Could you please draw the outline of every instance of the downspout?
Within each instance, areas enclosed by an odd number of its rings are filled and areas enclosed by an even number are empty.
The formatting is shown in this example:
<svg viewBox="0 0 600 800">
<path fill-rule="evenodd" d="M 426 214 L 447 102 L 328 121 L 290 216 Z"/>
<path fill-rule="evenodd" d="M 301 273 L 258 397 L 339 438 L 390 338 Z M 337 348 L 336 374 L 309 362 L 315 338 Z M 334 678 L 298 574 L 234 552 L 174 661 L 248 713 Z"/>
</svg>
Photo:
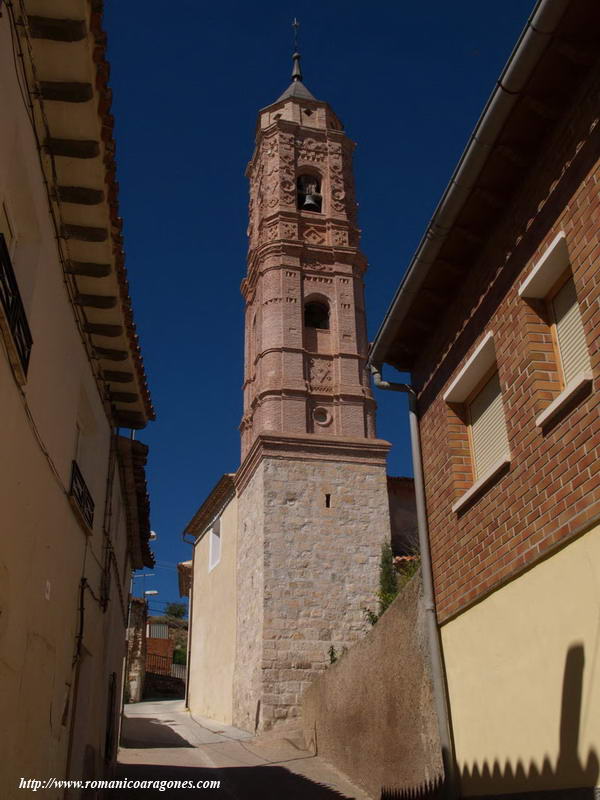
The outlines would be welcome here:
<svg viewBox="0 0 600 800">
<path fill-rule="evenodd" d="M 382 379 L 380 366 L 371 364 L 370 368 L 375 386 L 380 389 L 400 392 L 408 394 L 411 449 L 417 513 L 418 534 L 421 562 L 421 568 L 423 587 L 423 605 L 425 610 L 427 639 L 430 658 L 434 698 L 446 785 L 446 797 L 453 798 L 458 797 L 456 766 L 449 705 L 440 637 L 436 614 L 427 518 L 416 397 L 415 390 L 409 384 L 388 382 Z"/>
</svg>

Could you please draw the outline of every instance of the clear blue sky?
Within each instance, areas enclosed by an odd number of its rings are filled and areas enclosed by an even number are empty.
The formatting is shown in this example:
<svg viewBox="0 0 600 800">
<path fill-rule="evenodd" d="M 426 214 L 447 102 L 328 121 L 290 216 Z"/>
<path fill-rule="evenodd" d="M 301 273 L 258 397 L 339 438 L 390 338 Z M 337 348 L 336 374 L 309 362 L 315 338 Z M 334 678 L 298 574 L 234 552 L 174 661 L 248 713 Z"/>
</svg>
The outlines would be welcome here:
<svg viewBox="0 0 600 800">
<path fill-rule="evenodd" d="M 191 557 L 191 547 L 182 542 L 181 532 L 220 476 L 239 467 L 243 334 L 243 307 L 239 287 L 245 271 L 248 186 L 243 173 L 252 153 L 257 110 L 274 101 L 290 82 L 291 20 L 298 16 L 304 81 L 315 96 L 331 104 L 356 142 L 355 166 L 363 249 L 371 266 L 366 278 L 369 333 L 372 339 L 484 105 L 534 5 L 533 0 L 408 2 L 404 0 L 296 0 L 240 1 L 179 0 L 168 4 L 154 0 L 106 0 L 105 25 L 109 39 L 121 212 L 124 219 L 125 246 L 135 314 L 157 418 L 139 437 L 151 446 L 148 470 L 157 565 L 145 586 L 161 592 L 150 608 L 160 609 L 166 601 L 178 600 L 176 562 Z M 394 443 L 389 465 L 390 474 L 410 474 L 406 409 L 400 396 L 378 392 L 380 436 Z"/>
</svg>

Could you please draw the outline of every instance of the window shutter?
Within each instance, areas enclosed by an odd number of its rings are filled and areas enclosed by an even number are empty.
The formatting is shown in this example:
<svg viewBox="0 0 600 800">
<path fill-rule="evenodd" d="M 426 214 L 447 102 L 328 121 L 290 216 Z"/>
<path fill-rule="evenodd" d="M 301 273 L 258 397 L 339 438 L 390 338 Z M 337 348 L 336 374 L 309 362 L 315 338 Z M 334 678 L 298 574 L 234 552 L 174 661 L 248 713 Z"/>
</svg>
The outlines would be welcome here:
<svg viewBox="0 0 600 800">
<path fill-rule="evenodd" d="M 476 478 L 482 478 L 501 459 L 509 454 L 508 438 L 503 408 L 501 391 L 498 373 L 495 373 L 476 396 L 469 405 L 469 413 L 471 428 L 471 436 Z"/>
<path fill-rule="evenodd" d="M 569 384 L 572 380 L 590 367 L 590 363 L 585 338 L 574 282 L 571 277 L 556 294 L 552 300 L 552 308 L 556 326 L 556 334 L 565 385 Z"/>
</svg>

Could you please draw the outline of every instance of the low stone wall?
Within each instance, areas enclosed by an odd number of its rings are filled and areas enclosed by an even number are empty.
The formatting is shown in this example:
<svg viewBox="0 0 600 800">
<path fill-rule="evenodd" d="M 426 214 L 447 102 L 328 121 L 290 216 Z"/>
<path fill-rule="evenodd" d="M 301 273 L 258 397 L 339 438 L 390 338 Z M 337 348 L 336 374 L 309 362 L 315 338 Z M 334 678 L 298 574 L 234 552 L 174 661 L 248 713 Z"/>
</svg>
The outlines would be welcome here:
<svg viewBox="0 0 600 800">
<path fill-rule="evenodd" d="M 421 601 L 421 579 L 417 576 L 406 587 L 365 638 L 356 644 L 311 685 L 302 698 L 303 733 L 307 747 L 338 768 L 378 800 L 384 791 L 404 790 L 433 780 L 443 774 L 436 717 L 434 708 L 425 630 L 425 617 Z"/>
</svg>

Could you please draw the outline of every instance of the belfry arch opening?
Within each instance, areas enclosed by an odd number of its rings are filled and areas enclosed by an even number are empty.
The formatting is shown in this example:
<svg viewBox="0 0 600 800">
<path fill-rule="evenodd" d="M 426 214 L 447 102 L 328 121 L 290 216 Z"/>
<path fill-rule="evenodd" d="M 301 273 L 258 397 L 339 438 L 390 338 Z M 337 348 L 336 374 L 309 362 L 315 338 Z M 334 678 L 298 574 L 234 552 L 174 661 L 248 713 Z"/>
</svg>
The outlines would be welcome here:
<svg viewBox="0 0 600 800">
<path fill-rule="evenodd" d="M 319 329 L 324 330 L 329 330 L 330 326 L 330 311 L 329 306 L 326 302 L 318 300 L 312 300 L 305 303 L 304 310 L 304 324 L 305 328 Z"/>
<path fill-rule="evenodd" d="M 300 175 L 297 179 L 297 204 L 299 210 L 308 211 L 319 213 L 322 211 L 321 179 L 318 175 L 305 173 Z"/>
</svg>

